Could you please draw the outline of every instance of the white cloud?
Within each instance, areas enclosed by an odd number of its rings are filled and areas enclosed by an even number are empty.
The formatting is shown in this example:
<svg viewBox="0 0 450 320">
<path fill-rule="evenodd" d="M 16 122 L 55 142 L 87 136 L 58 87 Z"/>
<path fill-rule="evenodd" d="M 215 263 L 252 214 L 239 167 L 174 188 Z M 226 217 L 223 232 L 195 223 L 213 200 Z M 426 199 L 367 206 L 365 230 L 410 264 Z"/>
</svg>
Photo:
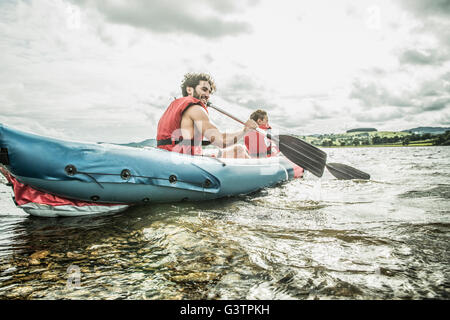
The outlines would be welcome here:
<svg viewBox="0 0 450 320">
<path fill-rule="evenodd" d="M 113 23 L 126 25 L 149 30 L 156 33 L 165 33 L 192 34 L 207 38 L 214 38 L 251 32 L 250 25 L 244 21 L 240 21 L 233 19 L 235 13 L 243 10 L 242 2 L 237 2 L 219 0 L 213 1 L 204 0 L 196 1 L 195 4 L 190 2 L 182 2 L 175 0 L 154 0 L 150 1 L 142 0 L 127 1 L 123 0 L 110 1 L 87 0 L 83 1 L 73 1 L 77 4 L 84 8 L 94 8 L 100 13 L 105 16 L 107 20 Z M 227 19 L 230 15 L 232 19 Z"/>
<path fill-rule="evenodd" d="M 118 1 L 17 0 L 0 3 L 0 95 L 0 122 L 40 133 L 80 140 L 119 142 L 138 141 L 155 136 L 158 119 L 174 96 L 180 96 L 180 83 L 184 74 L 191 71 L 210 72 L 217 83 L 218 89 L 212 100 L 243 119 L 255 108 L 266 108 L 273 125 L 298 134 L 345 131 L 353 126 L 378 126 L 382 129 L 394 130 L 427 125 L 448 125 L 449 46 L 444 40 L 448 35 L 446 15 L 436 8 L 447 8 L 447 0 L 430 7 L 420 0 L 410 4 L 385 0 L 300 2 L 296 1 L 199 1 L 195 6 L 191 2 L 134 0 Z M 237 129 L 239 125 L 212 110 L 211 116 L 222 129 Z"/>
</svg>

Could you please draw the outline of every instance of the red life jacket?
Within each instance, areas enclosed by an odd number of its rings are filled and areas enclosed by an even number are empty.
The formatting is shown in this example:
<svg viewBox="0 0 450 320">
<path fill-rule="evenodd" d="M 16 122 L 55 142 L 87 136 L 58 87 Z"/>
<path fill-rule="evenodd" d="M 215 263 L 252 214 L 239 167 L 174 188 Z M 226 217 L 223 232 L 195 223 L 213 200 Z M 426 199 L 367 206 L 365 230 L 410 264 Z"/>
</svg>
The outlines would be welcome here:
<svg viewBox="0 0 450 320">
<path fill-rule="evenodd" d="M 157 145 L 158 147 L 169 151 L 194 155 L 202 155 L 202 147 L 201 142 L 203 135 L 199 140 L 183 139 L 180 128 L 181 126 L 182 114 L 187 108 L 193 105 L 200 105 L 208 112 L 207 108 L 200 100 L 191 96 L 187 96 L 175 100 L 171 103 L 162 116 L 158 123 L 157 132 Z"/>
<path fill-rule="evenodd" d="M 244 137 L 244 141 L 250 156 L 254 158 L 260 158 L 270 157 L 272 153 L 272 145 L 271 141 L 267 139 L 264 135 L 256 131 L 249 131 Z M 269 126 L 262 125 L 258 128 L 265 130 L 272 128 Z"/>
<path fill-rule="evenodd" d="M 277 156 L 280 152 L 276 145 L 272 144 L 272 141 L 268 139 L 262 134 L 256 131 L 249 131 L 244 137 L 245 144 L 249 152 L 249 155 L 254 158 L 264 158 L 266 157 Z M 291 164 L 294 171 L 294 178 L 302 177 L 305 170 L 288 159 Z M 271 129 L 271 127 L 262 125 L 258 127 L 264 130 Z"/>
</svg>

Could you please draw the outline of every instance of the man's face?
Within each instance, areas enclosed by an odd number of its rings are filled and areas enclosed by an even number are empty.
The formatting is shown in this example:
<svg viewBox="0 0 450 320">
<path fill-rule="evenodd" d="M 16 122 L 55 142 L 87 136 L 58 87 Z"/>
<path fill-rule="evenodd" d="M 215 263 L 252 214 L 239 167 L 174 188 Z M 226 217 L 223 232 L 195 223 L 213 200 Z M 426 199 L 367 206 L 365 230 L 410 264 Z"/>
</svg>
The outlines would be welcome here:
<svg viewBox="0 0 450 320">
<path fill-rule="evenodd" d="M 206 105 L 209 99 L 209 98 L 211 91 L 211 87 L 208 81 L 201 80 L 198 85 L 194 88 L 188 87 L 187 89 L 188 95 L 192 96 L 200 100 Z"/>
</svg>

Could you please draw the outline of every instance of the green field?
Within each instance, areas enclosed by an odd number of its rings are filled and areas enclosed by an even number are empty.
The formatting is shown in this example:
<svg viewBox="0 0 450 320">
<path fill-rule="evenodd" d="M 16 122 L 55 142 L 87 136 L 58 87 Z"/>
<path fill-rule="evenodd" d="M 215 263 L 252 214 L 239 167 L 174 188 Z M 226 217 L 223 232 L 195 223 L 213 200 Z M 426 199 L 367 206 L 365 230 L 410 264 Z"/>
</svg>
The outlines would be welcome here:
<svg viewBox="0 0 450 320">
<path fill-rule="evenodd" d="M 370 145 L 362 145 L 354 146 L 356 145 L 340 146 L 320 146 L 320 148 L 368 148 L 387 147 L 409 147 L 428 146 L 433 146 L 433 144 L 429 142 L 423 142 L 421 143 L 416 143 L 407 145 L 399 144 L 390 144 Z"/>
<path fill-rule="evenodd" d="M 408 132 L 382 131 L 372 131 L 370 132 L 356 132 L 336 134 L 328 134 L 308 136 L 299 136 L 299 138 L 304 140 L 309 143 L 319 147 L 397 147 L 420 146 L 430 146 L 434 145 L 435 139 L 426 139 L 414 141 L 409 141 L 412 139 L 417 139 L 417 137 Z"/>
</svg>

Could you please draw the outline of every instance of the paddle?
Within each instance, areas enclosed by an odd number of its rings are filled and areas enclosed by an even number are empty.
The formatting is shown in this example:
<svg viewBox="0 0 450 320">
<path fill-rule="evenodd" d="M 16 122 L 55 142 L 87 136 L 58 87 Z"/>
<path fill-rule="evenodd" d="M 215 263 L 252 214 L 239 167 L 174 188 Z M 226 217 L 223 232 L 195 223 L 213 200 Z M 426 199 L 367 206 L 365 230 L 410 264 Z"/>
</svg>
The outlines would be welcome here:
<svg viewBox="0 0 450 320">
<path fill-rule="evenodd" d="M 370 175 L 357 169 L 344 164 L 336 163 L 327 163 L 326 166 L 330 173 L 338 179 L 345 180 L 355 179 L 368 180 L 370 179 Z"/>
<path fill-rule="evenodd" d="M 255 130 L 264 135 L 269 139 L 277 142 L 280 150 L 284 156 L 297 165 L 319 177 L 323 176 L 325 165 L 330 173 L 338 179 L 370 179 L 370 175 L 347 165 L 336 163 L 332 163 L 326 164 L 327 154 L 316 147 L 298 138 L 287 135 L 281 135 L 275 137 L 261 129 L 258 128 Z M 232 115 L 226 111 L 208 102 L 208 106 L 244 125 L 246 124 L 238 118 Z"/>
<path fill-rule="evenodd" d="M 277 142 L 280 150 L 284 156 L 297 165 L 319 177 L 323 176 L 327 156 L 325 152 L 297 138 L 287 135 L 280 135 L 276 137 L 259 128 L 258 128 L 255 130 L 264 135 L 269 139 Z M 211 107 L 245 126 L 245 123 L 236 117 L 209 102 L 207 106 Z"/>
</svg>

